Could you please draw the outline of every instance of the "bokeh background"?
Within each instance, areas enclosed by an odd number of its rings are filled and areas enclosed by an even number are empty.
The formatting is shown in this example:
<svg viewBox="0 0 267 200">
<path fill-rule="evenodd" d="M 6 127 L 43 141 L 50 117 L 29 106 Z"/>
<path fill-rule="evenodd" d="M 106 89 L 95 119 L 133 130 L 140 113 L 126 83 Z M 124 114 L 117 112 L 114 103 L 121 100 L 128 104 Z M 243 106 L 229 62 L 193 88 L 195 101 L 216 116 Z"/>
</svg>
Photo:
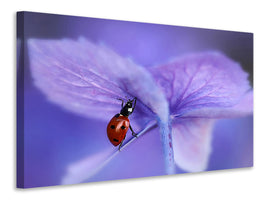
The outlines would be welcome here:
<svg viewBox="0 0 267 200">
<path fill-rule="evenodd" d="M 167 62 L 173 58 L 183 54 L 211 50 L 219 50 L 234 60 L 240 63 L 244 69 L 250 74 L 249 79 L 253 86 L 253 35 L 249 33 L 204 29 L 132 22 L 68 16 L 45 14 L 27 12 L 17 16 L 17 34 L 19 42 L 18 49 L 18 71 L 17 75 L 18 81 L 18 156 L 18 182 L 23 182 L 24 187 L 34 187 L 56 185 L 60 184 L 62 178 L 65 174 L 67 166 L 86 157 L 102 151 L 111 145 L 106 136 L 106 122 L 82 117 L 64 110 L 60 107 L 49 102 L 41 91 L 34 86 L 29 66 L 29 59 L 27 49 L 27 39 L 33 38 L 52 39 L 70 38 L 76 39 L 82 36 L 96 43 L 104 43 L 123 57 L 129 57 L 139 64 L 145 67 L 156 65 Z M 213 170 L 249 167 L 253 165 L 253 116 L 248 116 L 243 118 L 218 120 L 214 129 L 212 145 L 213 149 L 210 159 L 208 170 Z M 119 155 L 102 170 L 88 181 L 98 181 L 139 177 L 163 175 L 164 171 L 163 157 L 160 146 L 160 135 L 147 133 Z M 177 173 L 185 173 L 181 169 L 177 168 Z"/>
</svg>

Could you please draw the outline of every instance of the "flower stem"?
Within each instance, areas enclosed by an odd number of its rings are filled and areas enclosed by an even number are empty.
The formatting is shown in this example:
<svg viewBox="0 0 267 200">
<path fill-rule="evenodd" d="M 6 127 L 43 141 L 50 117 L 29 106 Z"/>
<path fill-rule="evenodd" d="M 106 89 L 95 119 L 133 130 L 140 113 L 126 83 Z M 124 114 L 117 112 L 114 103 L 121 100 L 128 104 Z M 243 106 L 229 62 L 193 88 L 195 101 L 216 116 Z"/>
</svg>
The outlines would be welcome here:
<svg viewBox="0 0 267 200">
<path fill-rule="evenodd" d="M 165 165 L 165 169 L 167 174 L 174 174 L 175 172 L 174 156 L 173 149 L 172 141 L 171 124 L 170 120 L 166 123 L 165 123 L 161 121 L 159 122 L 160 126 L 160 131 L 162 144 L 164 156 Z"/>
<path fill-rule="evenodd" d="M 137 136 L 138 137 L 134 137 L 125 142 L 120 149 L 121 150 L 122 150 L 134 141 L 139 137 L 148 131 L 156 127 L 157 126 L 157 122 L 155 121 L 150 121 L 143 130 L 138 133 Z M 118 149 L 117 152 L 119 152 Z"/>
</svg>

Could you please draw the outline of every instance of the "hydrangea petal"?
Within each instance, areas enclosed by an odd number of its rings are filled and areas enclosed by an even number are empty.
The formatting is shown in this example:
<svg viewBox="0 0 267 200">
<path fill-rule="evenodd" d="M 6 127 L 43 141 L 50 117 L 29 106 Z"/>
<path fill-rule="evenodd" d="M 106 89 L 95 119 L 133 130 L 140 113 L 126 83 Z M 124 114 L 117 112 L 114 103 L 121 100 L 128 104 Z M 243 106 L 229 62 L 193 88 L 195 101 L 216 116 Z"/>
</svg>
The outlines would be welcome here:
<svg viewBox="0 0 267 200">
<path fill-rule="evenodd" d="M 185 119 L 179 118 L 173 125 L 172 131 L 173 141 L 174 159 L 176 164 L 182 169 L 188 172 L 195 172 L 204 171 L 207 167 L 209 159 L 209 156 L 211 152 L 211 141 L 212 131 L 214 120 L 208 119 Z"/>
<path fill-rule="evenodd" d="M 249 115 L 253 113 L 253 91 L 250 91 L 246 93 L 237 104 L 230 107 L 220 108 L 222 107 L 205 108 L 193 110 L 188 113 L 184 114 L 183 117 L 188 117 L 186 116 L 193 118 L 191 117 L 197 118 L 201 117 L 216 118 L 230 118 L 241 117 Z"/>
<path fill-rule="evenodd" d="M 87 180 L 89 178 L 94 175 L 98 172 L 104 167 L 106 162 L 107 162 L 114 151 L 113 147 L 112 149 L 107 149 L 101 152 L 85 158 L 78 161 L 72 164 L 67 168 L 67 172 L 63 177 L 61 181 L 61 184 L 73 184 L 80 183 Z"/>
<path fill-rule="evenodd" d="M 253 104 L 253 97 L 250 85 L 248 79 L 248 74 L 244 72 L 240 65 L 219 52 L 206 52 L 202 53 L 190 54 L 179 58 L 167 64 L 156 67 L 150 68 L 150 70 L 158 84 L 165 93 L 169 102 L 171 114 L 176 117 L 184 116 L 213 118 L 232 117 L 245 115 L 252 112 Z"/>
<path fill-rule="evenodd" d="M 107 47 L 103 45 L 96 45 L 83 38 L 76 40 L 65 39 L 59 40 L 52 40 L 30 39 L 28 43 L 30 62 L 32 75 L 36 86 L 47 96 L 49 100 L 68 110 L 88 117 L 92 117 L 107 120 L 119 111 L 121 102 L 116 99 L 126 97 L 130 98 L 137 97 L 139 105 L 137 107 L 135 113 L 136 118 L 144 117 L 144 111 L 147 116 L 154 113 L 161 119 L 167 119 L 168 115 L 168 104 L 163 93 L 156 85 L 150 73 L 140 66 L 127 59 L 123 58 Z"/>
</svg>

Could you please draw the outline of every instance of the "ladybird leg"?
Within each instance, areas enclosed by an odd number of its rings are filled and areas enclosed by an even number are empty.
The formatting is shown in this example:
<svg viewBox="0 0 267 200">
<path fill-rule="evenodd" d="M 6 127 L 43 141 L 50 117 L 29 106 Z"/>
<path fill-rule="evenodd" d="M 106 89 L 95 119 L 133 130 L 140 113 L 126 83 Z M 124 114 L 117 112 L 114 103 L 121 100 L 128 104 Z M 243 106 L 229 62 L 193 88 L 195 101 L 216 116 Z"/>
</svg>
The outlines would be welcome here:
<svg viewBox="0 0 267 200">
<path fill-rule="evenodd" d="M 123 108 L 124 101 L 123 100 L 123 99 L 118 98 L 118 100 L 122 101 L 121 108 Z"/>
<path fill-rule="evenodd" d="M 137 135 L 133 130 L 131 126 L 131 124 L 129 127 L 132 132 L 132 136 L 137 137 Z"/>
<path fill-rule="evenodd" d="M 125 136 L 124 138 L 121 142 L 119 146 L 119 152 L 120 150 L 120 149 L 125 139 Z"/>
<path fill-rule="evenodd" d="M 136 96 L 133 100 L 135 101 L 133 106 L 132 113 L 134 111 L 136 104 L 137 97 L 136 99 Z"/>
</svg>

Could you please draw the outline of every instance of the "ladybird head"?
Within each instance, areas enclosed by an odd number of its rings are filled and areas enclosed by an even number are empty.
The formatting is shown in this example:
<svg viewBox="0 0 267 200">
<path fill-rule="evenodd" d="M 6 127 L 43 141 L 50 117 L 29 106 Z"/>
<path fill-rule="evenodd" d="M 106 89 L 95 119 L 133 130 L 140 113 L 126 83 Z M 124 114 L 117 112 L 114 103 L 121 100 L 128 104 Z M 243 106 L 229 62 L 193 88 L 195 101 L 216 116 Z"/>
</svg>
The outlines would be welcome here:
<svg viewBox="0 0 267 200">
<path fill-rule="evenodd" d="M 131 100 L 129 99 L 126 103 L 127 107 L 130 107 L 131 108 L 133 104 L 133 100 Z"/>
<path fill-rule="evenodd" d="M 136 97 L 134 98 L 131 100 L 132 99 L 128 99 L 126 103 L 122 109 L 121 110 L 120 114 L 124 115 L 125 116 L 130 116 L 128 115 L 132 114 L 133 111 L 136 103 Z"/>
<path fill-rule="evenodd" d="M 131 100 L 132 99 L 128 99 L 126 103 L 127 107 L 132 108 L 133 106 L 133 102 L 136 101 L 137 98 L 135 97 Z"/>
</svg>

